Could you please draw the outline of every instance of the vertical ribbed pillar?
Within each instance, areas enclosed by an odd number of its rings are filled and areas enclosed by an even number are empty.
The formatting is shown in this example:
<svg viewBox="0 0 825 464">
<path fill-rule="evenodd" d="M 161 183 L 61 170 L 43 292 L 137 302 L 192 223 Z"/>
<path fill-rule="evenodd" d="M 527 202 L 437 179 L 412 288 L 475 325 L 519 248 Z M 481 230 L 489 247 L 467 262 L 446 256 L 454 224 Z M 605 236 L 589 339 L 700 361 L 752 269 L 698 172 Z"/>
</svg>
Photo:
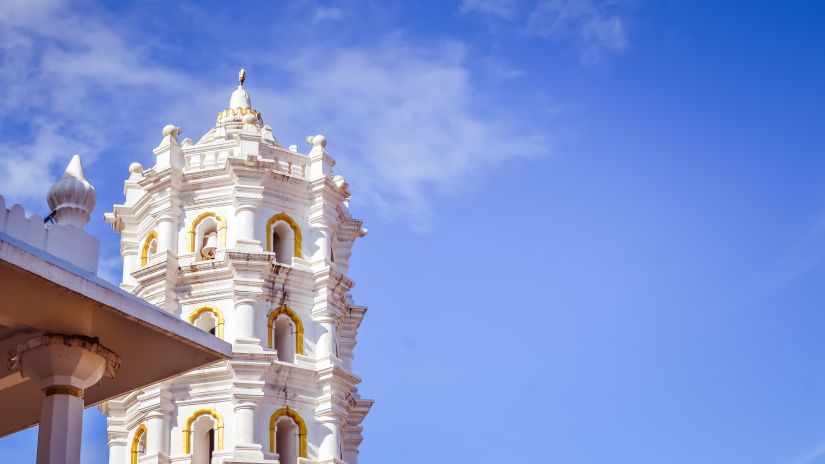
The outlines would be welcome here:
<svg viewBox="0 0 825 464">
<path fill-rule="evenodd" d="M 80 464 L 81 435 L 84 404 L 82 396 L 82 389 L 67 386 L 44 389 L 46 395 L 41 402 L 41 414 L 38 437 L 37 458 L 37 464 Z"/>
</svg>

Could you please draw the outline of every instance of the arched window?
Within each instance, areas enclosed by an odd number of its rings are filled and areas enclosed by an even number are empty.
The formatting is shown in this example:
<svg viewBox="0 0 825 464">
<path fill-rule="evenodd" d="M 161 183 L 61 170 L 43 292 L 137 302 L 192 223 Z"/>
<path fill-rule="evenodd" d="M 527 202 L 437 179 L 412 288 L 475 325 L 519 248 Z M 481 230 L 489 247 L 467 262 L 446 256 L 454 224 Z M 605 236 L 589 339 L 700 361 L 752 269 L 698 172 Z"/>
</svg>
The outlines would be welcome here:
<svg viewBox="0 0 825 464">
<path fill-rule="evenodd" d="M 132 441 L 131 450 L 131 464 L 137 464 L 140 457 L 144 456 L 146 452 L 147 430 L 145 424 L 141 424 L 136 430 Z"/>
<path fill-rule="evenodd" d="M 224 318 L 220 310 L 214 307 L 204 306 L 192 312 L 189 317 L 189 322 L 197 327 L 218 337 L 223 339 Z"/>
<path fill-rule="evenodd" d="M 281 306 L 270 313 L 268 317 L 268 347 L 277 350 L 277 354 L 278 360 L 285 362 L 294 362 L 295 354 L 304 354 L 303 350 L 304 328 L 301 320 L 295 312 L 290 308 L 286 306 Z"/>
<path fill-rule="evenodd" d="M 187 419 L 185 427 L 183 431 L 183 452 L 186 454 L 192 454 L 191 464 L 210 464 L 212 457 L 212 452 L 223 450 L 223 421 L 221 416 L 213 409 L 203 409 L 195 412 Z"/>
<path fill-rule="evenodd" d="M 300 228 L 293 218 L 284 213 L 280 213 L 271 217 L 267 223 L 267 250 L 275 253 L 276 261 L 283 264 L 291 264 L 293 257 L 302 258 L 302 253 L 301 249 L 302 243 L 302 237 Z"/>
<path fill-rule="evenodd" d="M 196 252 L 196 259 L 210 259 L 214 257 L 213 251 L 218 248 L 226 248 L 226 232 L 227 224 L 225 218 L 213 212 L 205 212 L 198 216 L 193 222 L 189 230 L 190 242 L 190 252 Z"/>
<path fill-rule="evenodd" d="M 299 457 L 303 458 L 307 458 L 307 432 L 306 425 L 302 418 L 295 411 L 288 408 L 282 408 L 277 411 L 271 416 L 270 423 L 270 452 L 278 454 L 278 459 L 280 464 L 296 464 Z"/>
<path fill-rule="evenodd" d="M 141 253 L 140 262 L 142 267 L 147 265 L 148 260 L 149 256 L 153 255 L 157 253 L 157 249 L 158 235 L 156 231 L 151 231 L 144 240 L 144 244 Z"/>
</svg>

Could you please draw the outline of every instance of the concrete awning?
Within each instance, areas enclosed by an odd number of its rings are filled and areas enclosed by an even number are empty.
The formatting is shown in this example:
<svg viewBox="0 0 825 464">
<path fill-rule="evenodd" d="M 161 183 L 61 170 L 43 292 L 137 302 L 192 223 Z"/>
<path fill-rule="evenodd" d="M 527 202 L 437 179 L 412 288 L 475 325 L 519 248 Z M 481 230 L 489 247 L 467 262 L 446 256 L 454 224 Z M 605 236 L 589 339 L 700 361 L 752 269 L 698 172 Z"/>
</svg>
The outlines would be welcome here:
<svg viewBox="0 0 825 464">
<path fill-rule="evenodd" d="M 87 407 L 139 388 L 227 358 L 231 355 L 231 345 L 205 332 L 74 265 L 0 232 L 0 355 L 6 360 L 6 354 L 18 344 L 38 334 L 51 333 L 97 337 L 100 343 L 122 357 L 122 362 L 115 379 L 104 378 L 99 384 L 86 389 L 84 399 Z M 39 418 L 42 394 L 37 383 L 22 376 L 20 372 L 9 372 L 6 362 L 1 362 L 0 371 L 0 437 L 36 424 Z"/>
</svg>

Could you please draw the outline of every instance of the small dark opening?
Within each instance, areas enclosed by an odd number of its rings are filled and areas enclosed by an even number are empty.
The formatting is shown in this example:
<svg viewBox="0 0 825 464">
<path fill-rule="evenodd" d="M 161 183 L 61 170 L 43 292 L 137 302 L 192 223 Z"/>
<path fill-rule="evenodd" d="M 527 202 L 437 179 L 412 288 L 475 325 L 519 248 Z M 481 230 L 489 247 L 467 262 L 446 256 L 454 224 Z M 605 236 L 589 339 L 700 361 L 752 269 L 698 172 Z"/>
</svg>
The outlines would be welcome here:
<svg viewBox="0 0 825 464">
<path fill-rule="evenodd" d="M 213 456 L 213 452 L 215 448 L 214 439 L 214 429 L 210 429 L 208 433 L 209 441 L 209 461 L 211 462 Z"/>
</svg>

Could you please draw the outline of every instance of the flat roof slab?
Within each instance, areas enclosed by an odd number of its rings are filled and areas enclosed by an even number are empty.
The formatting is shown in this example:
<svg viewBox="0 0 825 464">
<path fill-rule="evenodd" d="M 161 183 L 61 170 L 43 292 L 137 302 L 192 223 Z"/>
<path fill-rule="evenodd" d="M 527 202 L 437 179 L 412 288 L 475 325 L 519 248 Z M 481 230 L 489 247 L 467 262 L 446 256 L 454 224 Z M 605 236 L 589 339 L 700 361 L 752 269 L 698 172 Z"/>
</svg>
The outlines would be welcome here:
<svg viewBox="0 0 825 464">
<path fill-rule="evenodd" d="M 231 345 L 210 334 L 86 271 L 0 232 L 0 353 L 7 353 L 18 343 L 38 334 L 51 333 L 97 337 L 101 344 L 121 356 L 122 362 L 115 379 L 106 378 L 84 392 L 87 407 L 140 388 L 228 358 L 231 353 Z M 38 423 L 42 394 L 38 384 L 16 372 L 9 371 L 6 363 L 1 363 L 0 373 L 0 437 Z"/>
</svg>

